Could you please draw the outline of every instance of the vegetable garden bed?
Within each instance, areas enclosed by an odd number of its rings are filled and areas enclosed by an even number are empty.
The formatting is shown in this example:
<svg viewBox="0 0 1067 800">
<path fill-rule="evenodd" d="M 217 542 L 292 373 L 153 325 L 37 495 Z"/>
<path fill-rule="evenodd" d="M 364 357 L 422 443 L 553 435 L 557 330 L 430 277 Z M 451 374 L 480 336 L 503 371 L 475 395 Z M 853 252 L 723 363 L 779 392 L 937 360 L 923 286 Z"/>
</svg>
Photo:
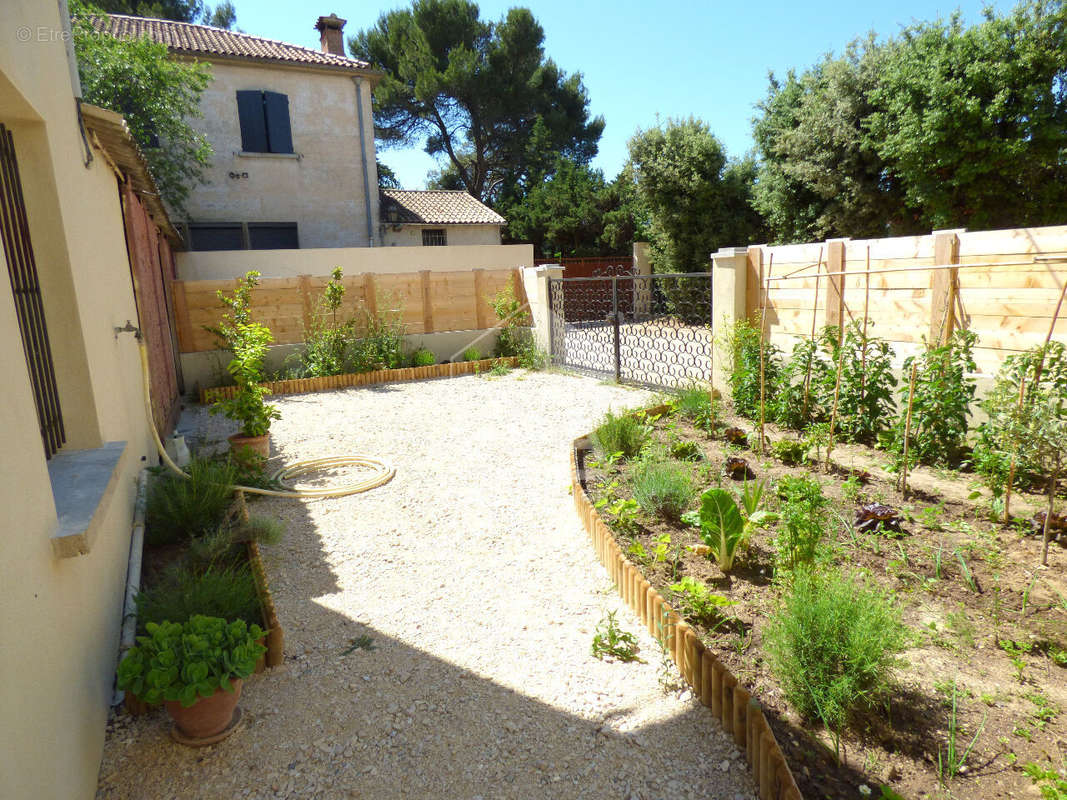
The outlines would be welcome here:
<svg viewBox="0 0 1067 800">
<path fill-rule="evenodd" d="M 706 649 L 759 704 L 805 797 L 1009 797 L 1036 791 L 1025 765 L 1059 769 L 1067 753 L 1062 709 L 1067 706 L 1067 590 L 1061 571 L 1067 535 L 1051 548 L 1052 569 L 1040 569 L 1042 543 L 1028 523 L 1015 527 L 989 522 L 984 499 L 975 497 L 970 476 L 919 467 L 912 475 L 906 498 L 896 487 L 896 477 L 882 469 L 887 455 L 859 445 L 837 446 L 828 473 L 822 465 L 788 465 L 747 446 L 751 423 L 730 416 L 699 427 L 679 413 L 645 417 L 648 435 L 642 457 L 594 452 L 576 442 L 576 475 L 605 522 L 616 547 L 671 608 L 678 609 Z M 811 558 L 812 575 L 846 571 L 896 609 L 905 632 L 903 659 L 863 707 L 849 713 L 837 747 L 828 728 L 799 714 L 786 697 L 782 672 L 773 670 L 767 630 L 792 590 L 783 558 L 783 519 L 790 511 L 778 493 L 801 477 L 816 483 L 824 497 L 825 538 Z M 699 526 L 649 513 L 635 502 L 634 474 L 645 468 L 650 450 L 688 477 L 693 489 L 685 510 L 696 508 L 698 492 L 717 485 L 740 495 L 745 482 L 730 479 L 723 466 L 728 458 L 746 459 L 750 490 L 759 481 L 766 481 L 761 508 L 771 516 L 749 531 L 748 544 L 728 573 L 710 559 Z M 1028 515 L 1044 506 L 1043 496 L 1017 494 L 1013 512 Z M 615 576 L 625 597 L 641 590 L 641 577 L 629 581 L 622 570 Z M 703 698 L 700 670 L 688 665 L 683 651 L 679 665 Z M 858 508 L 875 504 L 889 506 L 865 515 L 857 516 Z M 777 428 L 767 426 L 771 440 L 787 439 Z"/>
</svg>

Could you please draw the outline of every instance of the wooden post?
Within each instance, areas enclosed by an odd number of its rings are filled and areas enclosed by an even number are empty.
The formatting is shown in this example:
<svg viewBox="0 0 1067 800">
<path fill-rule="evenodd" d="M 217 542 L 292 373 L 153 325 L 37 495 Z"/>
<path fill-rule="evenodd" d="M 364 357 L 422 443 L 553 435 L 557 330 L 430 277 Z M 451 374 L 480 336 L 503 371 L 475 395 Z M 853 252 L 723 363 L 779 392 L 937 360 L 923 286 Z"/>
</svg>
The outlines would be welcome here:
<svg viewBox="0 0 1067 800">
<path fill-rule="evenodd" d="M 930 274 L 931 308 L 929 347 L 936 347 L 947 343 L 956 325 L 955 308 L 959 284 L 957 268 L 931 270 Z M 959 264 L 959 237 L 956 231 L 934 231 L 934 257 L 936 265 Z"/>
<path fill-rule="evenodd" d="M 845 251 L 847 240 L 839 239 L 827 241 L 827 265 L 828 277 L 824 302 L 825 307 L 824 312 L 825 324 L 842 326 L 844 305 L 843 300 L 844 284 L 846 264 Z"/>
<path fill-rule="evenodd" d="M 364 304 L 368 313 L 372 316 L 377 316 L 378 311 L 377 306 L 377 291 L 375 277 L 374 273 L 363 273 L 363 282 Z"/>
<path fill-rule="evenodd" d="M 194 350 L 194 334 L 190 320 L 184 280 L 175 280 L 172 284 L 172 298 L 174 310 L 175 324 L 179 345 L 179 351 L 184 352 L 190 352 Z"/>
<path fill-rule="evenodd" d="M 765 338 L 767 330 L 767 311 L 769 294 L 770 278 L 773 267 L 773 260 L 774 254 L 772 250 L 769 258 L 767 278 L 765 282 L 761 276 L 761 285 L 762 297 L 760 317 L 760 340 L 759 344 L 760 352 L 760 417 L 759 438 L 761 455 L 765 454 Z"/>
<path fill-rule="evenodd" d="M 431 272 L 427 270 L 420 270 L 423 322 L 423 333 L 430 333 L 434 332 L 433 308 L 433 301 L 431 281 Z"/>
<path fill-rule="evenodd" d="M 305 331 L 309 331 L 312 327 L 314 311 L 310 285 L 311 275 L 299 275 L 299 291 L 301 296 L 303 313 L 303 323 Z"/>
<path fill-rule="evenodd" d="M 866 249 L 865 287 L 861 353 L 861 386 L 860 384 L 861 406 L 865 397 L 865 384 L 866 364 L 868 345 L 868 327 L 869 305 L 870 279 L 870 246 L 868 245 Z"/>
<path fill-rule="evenodd" d="M 811 341 L 814 342 L 815 338 L 817 319 L 817 309 L 822 262 L 823 249 L 820 247 L 817 265 L 815 290 L 813 296 L 812 322 L 810 336 Z M 813 356 L 809 359 L 804 381 L 802 417 L 802 423 L 806 421 L 809 402 L 809 393 Z"/>
<path fill-rule="evenodd" d="M 491 326 L 488 316 L 489 312 L 488 300 L 486 296 L 485 281 L 485 270 L 481 268 L 473 270 L 474 277 L 475 313 L 476 324 L 478 329 L 485 329 Z"/>
</svg>

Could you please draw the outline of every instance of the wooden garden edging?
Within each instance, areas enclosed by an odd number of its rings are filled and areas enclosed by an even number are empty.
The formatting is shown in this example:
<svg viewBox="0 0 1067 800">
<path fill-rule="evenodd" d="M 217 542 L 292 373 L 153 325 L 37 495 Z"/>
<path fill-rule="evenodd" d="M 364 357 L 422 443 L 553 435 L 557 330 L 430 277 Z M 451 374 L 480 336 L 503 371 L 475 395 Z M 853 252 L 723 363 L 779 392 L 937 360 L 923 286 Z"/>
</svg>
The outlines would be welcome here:
<svg viewBox="0 0 1067 800">
<path fill-rule="evenodd" d="M 349 373 L 333 376 L 262 382 L 269 395 L 299 394 L 375 384 L 460 376 L 490 370 L 500 362 L 512 368 L 518 366 L 518 357 L 507 357 L 415 367 L 379 370 L 361 373 Z M 205 404 L 232 397 L 236 392 L 236 385 L 200 389 L 200 403 Z"/>
<path fill-rule="evenodd" d="M 578 450 L 589 449 L 587 436 L 574 441 L 571 453 L 572 490 L 575 506 L 599 558 L 614 582 L 621 597 L 647 627 L 650 634 L 664 646 L 697 696 L 721 723 L 747 757 L 761 800 L 803 800 L 793 775 L 758 702 L 703 643 L 696 633 L 664 599 L 619 548 L 607 525 L 593 504 L 581 483 L 578 470 Z"/>
</svg>

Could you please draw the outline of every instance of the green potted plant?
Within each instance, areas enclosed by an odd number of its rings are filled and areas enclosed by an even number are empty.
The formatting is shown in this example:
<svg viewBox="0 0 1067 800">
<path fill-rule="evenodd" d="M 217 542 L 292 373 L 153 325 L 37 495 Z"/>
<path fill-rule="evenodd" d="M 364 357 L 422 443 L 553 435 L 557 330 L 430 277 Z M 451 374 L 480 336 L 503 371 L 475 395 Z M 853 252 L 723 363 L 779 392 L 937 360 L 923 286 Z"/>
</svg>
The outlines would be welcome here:
<svg viewBox="0 0 1067 800">
<path fill-rule="evenodd" d="M 140 636 L 117 667 L 118 686 L 150 704 L 164 703 L 182 737 L 194 744 L 226 733 L 234 718 L 243 680 L 254 671 L 257 659 L 267 649 L 260 642 L 267 634 L 256 625 L 248 626 L 241 620 L 230 622 L 220 618 L 195 615 L 184 623 L 167 622 L 146 624 L 147 635 Z"/>
<path fill-rule="evenodd" d="M 268 390 L 260 385 L 263 378 L 263 364 L 267 347 L 273 340 L 270 330 L 265 326 L 252 320 L 250 309 L 251 293 L 259 281 L 260 273 L 254 270 L 248 272 L 230 297 L 218 291 L 219 300 L 229 308 L 216 328 L 209 328 L 220 339 L 223 347 L 232 351 L 233 357 L 227 368 L 238 388 L 234 396 L 217 401 L 212 407 L 211 414 L 221 413 L 240 424 L 240 431 L 229 438 L 232 450 L 238 453 L 246 447 L 262 457 L 269 457 L 269 430 L 272 420 L 280 418 L 280 414 L 275 407 L 263 402 Z"/>
</svg>

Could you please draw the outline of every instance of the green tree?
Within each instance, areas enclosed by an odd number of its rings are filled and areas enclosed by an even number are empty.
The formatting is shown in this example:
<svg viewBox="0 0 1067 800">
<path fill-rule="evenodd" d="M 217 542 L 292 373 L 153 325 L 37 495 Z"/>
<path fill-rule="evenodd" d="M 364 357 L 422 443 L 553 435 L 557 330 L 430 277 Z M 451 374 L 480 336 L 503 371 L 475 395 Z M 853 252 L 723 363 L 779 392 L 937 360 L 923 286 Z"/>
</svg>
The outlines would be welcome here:
<svg viewBox="0 0 1067 800">
<path fill-rule="evenodd" d="M 236 22 L 236 11 L 232 2 L 228 0 L 224 0 L 213 9 L 209 7 L 205 6 L 202 18 L 203 23 L 214 27 L 226 29 L 232 29 Z"/>
<path fill-rule="evenodd" d="M 192 185 L 202 180 L 204 168 L 210 164 L 212 150 L 205 137 L 190 126 L 188 119 L 201 117 L 199 99 L 210 78 L 210 66 L 204 62 L 182 63 L 169 58 L 166 46 L 147 39 L 128 40 L 99 35 L 92 29 L 91 16 L 102 13 L 98 8 L 74 0 L 71 4 L 73 37 L 84 101 L 122 113 L 134 139 L 142 149 L 162 197 L 180 214 Z"/>
<path fill-rule="evenodd" d="M 728 162 L 723 146 L 704 122 L 691 118 L 637 132 L 629 142 L 630 168 L 634 183 L 639 215 L 647 218 L 651 261 L 656 272 L 708 271 L 710 254 L 721 246 L 740 245 L 761 239 L 763 222 L 751 204 L 751 189 L 756 165 L 749 159 Z"/>
<path fill-rule="evenodd" d="M 587 93 L 578 73 L 567 76 L 543 51 L 544 31 L 527 8 L 511 8 L 500 22 L 482 21 L 477 5 L 469 0 L 416 0 L 411 7 L 382 14 L 376 25 L 348 39 L 351 55 L 367 60 L 387 74 L 374 92 L 376 135 L 383 145 L 407 146 L 423 141 L 426 153 L 448 159 L 436 181 L 438 185 L 463 188 L 479 199 L 490 203 L 510 192 L 533 172 L 546 170 L 560 154 L 585 164 L 594 156 L 604 123 L 602 118 L 589 118 Z M 541 144 L 535 153 L 528 146 L 537 126 Z"/>
<path fill-rule="evenodd" d="M 400 182 L 393 169 L 379 160 L 376 160 L 376 169 L 378 177 L 378 186 L 382 188 L 394 189 L 398 189 L 402 188 Z"/>
<path fill-rule="evenodd" d="M 174 20 L 185 22 L 196 23 L 204 14 L 205 10 L 202 0 L 99 0 L 97 5 L 103 12 Z"/>
<path fill-rule="evenodd" d="M 870 140 L 904 187 L 908 203 L 921 209 L 929 227 L 967 226 L 975 229 L 1061 223 L 1067 213 L 1067 7 L 1059 0 L 1034 0 L 999 18 L 988 8 L 983 23 L 965 29 L 958 13 L 946 21 L 919 24 L 906 29 L 899 40 L 889 45 L 879 81 L 869 94 L 876 110 L 868 120 Z"/>
<path fill-rule="evenodd" d="M 809 241 L 841 236 L 883 236 L 922 232 L 922 222 L 905 207 L 903 188 L 887 175 L 885 163 L 863 127 L 873 110 L 868 95 L 877 84 L 885 52 L 872 38 L 851 43 L 842 58 L 827 58 L 799 76 L 791 70 L 782 81 L 771 75 L 769 93 L 757 106 L 762 113 L 754 121 L 753 134 L 760 157 L 753 202 L 766 219 L 772 242 Z"/>
</svg>

